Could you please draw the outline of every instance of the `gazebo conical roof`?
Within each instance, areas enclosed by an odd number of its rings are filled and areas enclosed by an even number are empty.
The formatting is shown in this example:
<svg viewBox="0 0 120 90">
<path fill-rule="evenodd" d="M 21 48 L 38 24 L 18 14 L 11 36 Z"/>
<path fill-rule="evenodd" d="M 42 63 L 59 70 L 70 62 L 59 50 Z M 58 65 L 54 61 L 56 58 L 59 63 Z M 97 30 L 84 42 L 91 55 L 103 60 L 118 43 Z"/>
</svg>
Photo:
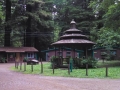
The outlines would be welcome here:
<svg viewBox="0 0 120 90">
<path fill-rule="evenodd" d="M 69 29 L 65 31 L 63 37 L 62 35 L 58 41 L 51 44 L 51 45 L 56 46 L 68 46 L 75 45 L 79 46 L 77 45 L 84 47 L 88 46 L 86 47 L 90 46 L 90 47 L 94 45 L 95 43 L 87 39 L 89 38 L 85 35 L 81 34 L 83 32 L 80 30 L 76 29 L 76 23 L 73 19 L 70 24 L 71 24 L 71 25 L 70 29 Z"/>
</svg>

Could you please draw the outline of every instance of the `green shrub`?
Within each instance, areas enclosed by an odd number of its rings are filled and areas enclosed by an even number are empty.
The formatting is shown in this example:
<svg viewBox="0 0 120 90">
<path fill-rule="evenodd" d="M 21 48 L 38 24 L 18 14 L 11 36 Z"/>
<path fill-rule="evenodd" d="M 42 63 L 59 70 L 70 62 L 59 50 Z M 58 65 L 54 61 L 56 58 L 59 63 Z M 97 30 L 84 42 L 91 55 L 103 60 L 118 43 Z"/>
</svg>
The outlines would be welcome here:
<svg viewBox="0 0 120 90">
<path fill-rule="evenodd" d="M 101 56 L 106 56 L 108 54 L 105 52 L 101 52 Z"/>
<path fill-rule="evenodd" d="M 2 63 L 6 63 L 7 62 L 5 58 L 3 57 L 2 56 L 1 61 Z"/>
<path fill-rule="evenodd" d="M 73 67 L 76 68 L 80 68 L 81 67 L 81 63 L 82 59 L 80 58 L 74 58 L 73 61 Z"/>
<path fill-rule="evenodd" d="M 54 68 L 58 68 L 59 64 L 58 57 L 52 56 L 50 59 L 51 64 L 51 68 L 53 68 L 53 64 L 54 64 Z"/>
<path fill-rule="evenodd" d="M 69 63 L 70 57 L 67 57 L 65 61 L 67 62 L 68 65 Z"/>
<path fill-rule="evenodd" d="M 111 60 L 111 55 L 107 54 L 108 55 L 104 58 L 107 60 Z"/>
<path fill-rule="evenodd" d="M 89 68 L 93 68 L 97 67 L 97 61 L 99 61 L 94 58 L 90 57 L 87 58 L 82 59 L 84 58 L 79 59 L 81 58 L 72 59 L 75 61 L 73 61 L 74 63 L 74 68 L 85 68 L 87 63 Z"/>
<path fill-rule="evenodd" d="M 27 62 L 28 60 L 28 58 L 26 57 L 24 57 L 23 62 Z"/>
</svg>

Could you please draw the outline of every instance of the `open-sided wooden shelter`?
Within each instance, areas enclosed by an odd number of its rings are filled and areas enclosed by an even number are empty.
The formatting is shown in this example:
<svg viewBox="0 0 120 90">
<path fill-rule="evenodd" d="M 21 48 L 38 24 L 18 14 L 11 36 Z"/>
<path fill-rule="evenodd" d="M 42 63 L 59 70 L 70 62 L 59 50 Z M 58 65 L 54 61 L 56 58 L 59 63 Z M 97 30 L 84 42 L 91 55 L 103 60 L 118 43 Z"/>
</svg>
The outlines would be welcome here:
<svg viewBox="0 0 120 90">
<path fill-rule="evenodd" d="M 51 44 L 55 47 L 60 47 L 58 48 L 62 47 L 66 46 L 64 47 L 69 47 L 73 49 L 73 50 L 77 49 L 82 50 L 85 52 L 84 55 L 86 57 L 88 57 L 88 49 L 92 48 L 93 45 L 95 45 L 95 43 L 89 40 L 87 36 L 82 34 L 82 31 L 77 29 L 76 28 L 76 23 L 73 19 L 70 24 L 71 24 L 70 29 L 69 29 L 64 32 L 64 35 L 60 37 L 60 39 L 56 42 L 55 42 Z M 74 57 L 74 54 L 71 56 Z"/>
<path fill-rule="evenodd" d="M 51 44 L 53 46 L 56 48 L 59 48 L 59 52 L 60 51 L 64 52 L 63 51 L 62 47 L 65 47 L 72 48 L 73 52 L 76 50 L 74 49 L 82 50 L 84 52 L 83 57 L 86 58 L 89 56 L 92 56 L 93 52 L 91 51 L 90 53 L 89 49 L 91 49 L 94 44 L 95 46 L 95 43 L 89 40 L 87 36 L 82 34 L 82 31 L 77 29 L 76 28 L 76 23 L 73 19 L 70 24 L 70 26 L 71 24 L 70 29 L 66 30 L 63 35 L 63 37 L 62 35 L 58 41 Z M 56 50 L 55 53 L 55 58 L 57 62 L 58 60 L 59 65 L 57 66 L 63 67 L 63 65 L 64 59 L 62 55 L 61 57 L 57 59 L 56 56 Z M 75 61 L 75 54 L 76 53 L 72 53 L 71 57 L 74 58 Z M 70 58 L 66 58 L 65 61 L 70 61 Z"/>
<path fill-rule="evenodd" d="M 25 57 L 30 59 L 35 58 L 36 59 L 37 58 L 36 53 L 39 51 L 33 47 L 0 47 L 0 59 L 5 58 L 6 60 L 6 62 L 10 62 L 19 61 L 23 61 L 23 60 Z"/>
</svg>

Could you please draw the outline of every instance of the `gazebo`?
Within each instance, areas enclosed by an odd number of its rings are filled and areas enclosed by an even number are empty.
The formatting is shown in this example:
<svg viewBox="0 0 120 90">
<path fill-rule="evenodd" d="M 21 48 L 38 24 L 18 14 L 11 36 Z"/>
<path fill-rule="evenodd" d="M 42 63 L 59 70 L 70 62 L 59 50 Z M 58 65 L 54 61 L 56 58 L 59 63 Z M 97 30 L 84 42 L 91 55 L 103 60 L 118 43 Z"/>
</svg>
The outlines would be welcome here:
<svg viewBox="0 0 120 90">
<path fill-rule="evenodd" d="M 84 51 L 84 55 L 87 59 L 88 55 L 88 50 L 92 48 L 93 45 L 95 45 L 95 43 L 89 40 L 87 36 L 82 34 L 82 31 L 77 29 L 76 28 L 76 23 L 73 19 L 70 24 L 70 29 L 66 30 L 64 33 L 57 42 L 52 43 L 51 45 L 55 47 L 56 49 L 56 47 L 60 49 L 62 47 L 68 47 L 73 49 L 73 50 L 77 49 L 82 50 Z M 71 56 L 73 58 L 75 58 L 73 53 Z M 56 53 L 55 51 L 55 55 L 56 57 Z"/>
</svg>

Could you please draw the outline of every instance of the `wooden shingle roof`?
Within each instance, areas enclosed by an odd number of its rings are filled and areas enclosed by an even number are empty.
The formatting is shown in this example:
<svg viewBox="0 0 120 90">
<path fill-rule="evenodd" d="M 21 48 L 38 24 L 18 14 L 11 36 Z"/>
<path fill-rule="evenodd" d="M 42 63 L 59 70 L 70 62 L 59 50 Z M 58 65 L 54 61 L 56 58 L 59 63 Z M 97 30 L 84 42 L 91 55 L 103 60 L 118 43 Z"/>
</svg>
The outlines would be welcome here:
<svg viewBox="0 0 120 90">
<path fill-rule="evenodd" d="M 0 52 L 38 52 L 38 50 L 36 48 L 32 47 L 0 47 Z"/>
<path fill-rule="evenodd" d="M 84 46 L 85 45 L 94 45 L 95 43 L 91 41 L 82 39 L 68 39 L 64 40 L 60 40 L 54 43 L 51 44 L 56 46 L 63 45 L 67 45 L 65 44 L 70 45 L 76 44 L 74 45 L 80 45 Z"/>
<path fill-rule="evenodd" d="M 84 47 L 90 47 L 94 45 L 95 45 L 95 43 L 89 40 L 87 36 L 82 34 L 81 32 L 83 31 L 76 29 L 76 28 L 75 24 L 76 25 L 75 21 L 72 20 L 71 23 L 72 21 L 71 26 L 71 28 L 65 31 L 64 34 L 65 35 L 62 35 L 58 41 L 51 44 L 51 45 L 56 46 L 65 46 L 70 45 L 68 46 L 72 45 L 70 46 L 75 45 L 73 46 L 77 45 L 78 47 L 78 44 L 81 48 L 81 46 Z"/>
</svg>

